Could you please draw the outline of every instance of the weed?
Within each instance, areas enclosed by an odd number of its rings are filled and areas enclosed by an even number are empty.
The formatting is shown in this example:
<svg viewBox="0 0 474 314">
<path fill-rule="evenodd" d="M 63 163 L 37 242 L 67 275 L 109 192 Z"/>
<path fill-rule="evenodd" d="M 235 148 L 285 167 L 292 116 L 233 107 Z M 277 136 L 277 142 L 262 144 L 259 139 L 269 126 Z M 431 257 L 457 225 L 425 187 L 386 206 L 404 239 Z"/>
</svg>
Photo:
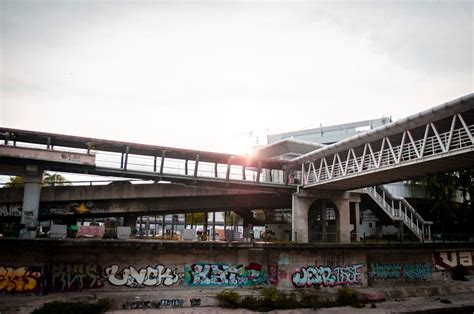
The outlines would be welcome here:
<svg viewBox="0 0 474 314">
<path fill-rule="evenodd" d="M 84 313 L 93 314 L 98 314 L 105 313 L 110 307 L 110 301 L 107 299 L 100 299 L 97 303 L 83 302 L 84 301 L 78 302 L 56 301 L 50 302 L 44 304 L 39 308 L 34 310 L 31 314 L 80 314 Z"/>
</svg>

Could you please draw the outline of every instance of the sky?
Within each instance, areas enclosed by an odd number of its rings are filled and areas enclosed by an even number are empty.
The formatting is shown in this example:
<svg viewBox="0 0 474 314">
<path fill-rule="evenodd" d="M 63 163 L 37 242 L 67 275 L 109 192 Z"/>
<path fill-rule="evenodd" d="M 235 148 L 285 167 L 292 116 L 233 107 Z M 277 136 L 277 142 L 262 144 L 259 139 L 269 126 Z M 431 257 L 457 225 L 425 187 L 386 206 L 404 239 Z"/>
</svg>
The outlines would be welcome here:
<svg viewBox="0 0 474 314">
<path fill-rule="evenodd" d="M 244 154 L 255 144 L 266 144 L 266 134 L 271 134 L 389 116 L 398 119 L 472 92 L 474 83 L 473 22 L 474 1 L 384 1 L 362 2 L 280 1 L 276 2 L 228 1 L 205 2 L 195 1 L 18 1 L 0 0 L 0 126 L 185 148 Z"/>
</svg>

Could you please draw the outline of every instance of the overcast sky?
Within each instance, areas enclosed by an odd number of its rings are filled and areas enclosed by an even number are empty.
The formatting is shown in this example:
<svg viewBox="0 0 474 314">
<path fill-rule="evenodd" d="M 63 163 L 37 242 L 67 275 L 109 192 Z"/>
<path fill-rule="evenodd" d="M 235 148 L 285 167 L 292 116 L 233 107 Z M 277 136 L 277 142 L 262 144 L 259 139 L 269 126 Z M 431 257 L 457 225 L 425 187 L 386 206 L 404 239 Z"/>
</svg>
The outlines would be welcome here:
<svg viewBox="0 0 474 314">
<path fill-rule="evenodd" d="M 473 2 L 442 1 L 375 2 L 267 2 L 91 1 L 1 1 L 1 75 L 0 126 L 180 147 L 236 153 L 245 153 L 259 135 L 260 144 L 264 143 L 266 134 L 389 116 L 397 119 L 464 95 L 473 91 Z"/>
</svg>

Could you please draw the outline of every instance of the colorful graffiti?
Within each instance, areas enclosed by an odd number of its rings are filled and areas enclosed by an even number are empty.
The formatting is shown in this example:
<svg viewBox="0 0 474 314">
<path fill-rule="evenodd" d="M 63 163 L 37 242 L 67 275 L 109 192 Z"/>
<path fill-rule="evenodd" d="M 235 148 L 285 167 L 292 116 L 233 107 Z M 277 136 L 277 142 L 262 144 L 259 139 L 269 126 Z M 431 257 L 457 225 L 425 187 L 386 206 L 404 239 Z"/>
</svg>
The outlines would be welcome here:
<svg viewBox="0 0 474 314">
<path fill-rule="evenodd" d="M 176 269 L 172 269 L 162 265 L 158 265 L 154 267 L 149 267 L 138 269 L 132 266 L 130 266 L 119 271 L 119 265 L 112 265 L 105 268 L 103 276 L 108 280 L 108 282 L 115 286 L 125 286 L 137 288 L 148 286 L 160 286 L 158 285 L 170 286 L 176 284 L 179 279 L 183 277 L 183 273 L 178 273 Z"/>
<path fill-rule="evenodd" d="M 8 266 L 0 266 L 0 292 L 15 293 L 38 293 L 41 289 L 43 276 L 41 267 L 36 267 L 24 266 L 20 267 Z"/>
<path fill-rule="evenodd" d="M 123 304 L 122 305 L 122 309 L 158 309 L 164 307 L 171 307 L 175 308 L 179 307 L 183 307 L 184 301 L 183 299 L 164 299 L 156 301 L 140 300 L 127 301 Z"/>
<path fill-rule="evenodd" d="M 95 289 L 102 288 L 104 284 L 101 274 L 101 268 L 96 264 L 71 264 L 60 263 L 51 265 L 51 291 L 80 291 L 88 289 Z"/>
<path fill-rule="evenodd" d="M 268 280 L 271 284 L 276 285 L 277 285 L 280 280 L 287 279 L 288 275 L 286 270 L 284 269 L 280 269 L 278 265 L 269 265 L 269 269 Z"/>
<path fill-rule="evenodd" d="M 91 201 L 85 201 L 78 203 L 80 202 L 62 203 L 59 204 L 55 203 L 45 204 L 39 211 L 39 216 L 48 215 L 69 215 L 76 214 L 99 213 L 105 213 L 107 210 L 98 206 L 95 202 Z"/>
<path fill-rule="evenodd" d="M 251 263 L 245 267 L 242 265 L 232 265 L 224 263 L 216 263 L 212 264 L 208 263 L 197 263 L 185 268 L 185 280 L 188 285 L 193 286 L 244 286 L 266 284 L 267 278 L 266 272 L 262 270 L 262 265 L 255 263 Z"/>
<path fill-rule="evenodd" d="M 298 288 L 305 287 L 316 287 L 320 286 L 325 287 L 331 287 L 339 285 L 356 284 L 360 284 L 360 269 L 364 264 L 351 264 L 353 265 L 331 267 L 327 266 L 309 266 L 301 268 L 292 274 L 291 279 L 294 286 Z"/>
<path fill-rule="evenodd" d="M 443 251 L 439 252 L 435 252 L 434 255 L 435 262 L 435 266 L 437 270 L 451 270 L 458 265 L 462 265 L 466 267 L 470 267 L 474 266 L 473 263 L 473 258 L 474 252 L 470 251 Z"/>
<path fill-rule="evenodd" d="M 398 263 L 370 263 L 369 268 L 368 275 L 369 279 L 385 280 L 388 279 L 404 279 L 414 281 L 427 280 L 432 278 L 432 270 L 430 262 L 419 263 L 421 262 L 417 262 L 415 263 L 406 263 L 402 264 Z"/>
<path fill-rule="evenodd" d="M 3 204 L 5 205 L 0 205 L 0 217 L 21 217 L 22 213 L 22 205 L 20 204 Z"/>
</svg>

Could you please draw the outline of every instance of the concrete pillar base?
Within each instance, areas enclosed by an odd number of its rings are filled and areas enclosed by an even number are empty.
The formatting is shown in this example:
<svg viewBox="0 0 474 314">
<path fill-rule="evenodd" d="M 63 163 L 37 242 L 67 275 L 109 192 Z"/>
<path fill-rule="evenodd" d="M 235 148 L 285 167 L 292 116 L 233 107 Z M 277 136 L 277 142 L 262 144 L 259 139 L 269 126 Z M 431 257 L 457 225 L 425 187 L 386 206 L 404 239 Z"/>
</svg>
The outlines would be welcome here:
<svg viewBox="0 0 474 314">
<path fill-rule="evenodd" d="M 26 165 L 26 175 L 22 177 L 25 183 L 23 201 L 21 221 L 21 226 L 19 237 L 25 239 L 32 239 L 36 238 L 38 226 L 38 215 L 40 199 L 41 187 L 43 176 L 43 170 L 35 165 Z"/>
</svg>

